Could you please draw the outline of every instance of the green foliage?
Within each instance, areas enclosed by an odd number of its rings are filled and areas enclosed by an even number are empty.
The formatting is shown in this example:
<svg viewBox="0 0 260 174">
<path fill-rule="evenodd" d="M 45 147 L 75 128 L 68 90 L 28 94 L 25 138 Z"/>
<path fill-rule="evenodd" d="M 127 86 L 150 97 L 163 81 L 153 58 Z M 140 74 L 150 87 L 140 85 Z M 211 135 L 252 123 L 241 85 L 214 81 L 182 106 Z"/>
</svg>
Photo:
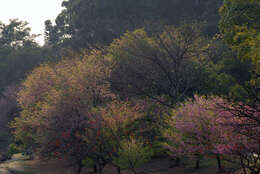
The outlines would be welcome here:
<svg viewBox="0 0 260 174">
<path fill-rule="evenodd" d="M 260 17 L 260 4 L 259 0 L 225 0 L 223 5 L 220 9 L 221 20 L 220 21 L 220 28 L 223 35 L 225 41 L 231 46 L 234 51 L 238 53 L 239 58 L 242 60 L 248 60 L 255 66 L 253 72 L 259 75 L 260 71 L 260 52 L 259 48 L 260 40 L 260 35 L 259 31 L 260 23 L 259 19 Z"/>
<path fill-rule="evenodd" d="M 140 130 L 134 126 L 135 121 L 143 116 L 143 108 L 141 104 L 127 101 L 114 101 L 106 104 L 106 106 L 97 108 L 96 112 L 101 115 L 102 120 L 101 121 L 101 130 L 93 138 L 91 134 L 83 135 L 87 141 L 97 146 L 91 154 L 96 156 L 101 159 L 94 159 L 96 163 L 101 160 L 105 161 L 105 163 L 113 163 L 113 156 L 118 156 L 120 145 L 122 139 L 127 139 L 135 134 Z M 97 139 L 94 142 L 93 139 Z"/>
<path fill-rule="evenodd" d="M 204 67 L 203 66 L 204 71 L 202 71 L 200 82 L 201 82 L 200 85 L 197 89 L 198 90 L 197 93 L 207 95 L 211 94 L 216 95 L 228 95 L 231 89 L 229 88 L 231 87 L 236 83 L 235 79 L 229 74 L 225 73 L 226 72 L 221 71 L 222 66 L 219 64 L 215 64 L 209 63 L 209 64 Z"/>
<path fill-rule="evenodd" d="M 119 37 L 123 33 L 127 31 L 132 31 L 138 28 L 145 27 L 148 31 L 152 32 L 160 30 L 161 26 L 165 24 L 170 25 L 174 24 L 175 25 L 179 24 L 183 19 L 188 20 L 195 19 L 205 21 L 205 34 L 213 35 L 217 30 L 217 22 L 219 17 L 217 11 L 223 0 L 200 0 L 196 1 L 184 0 L 166 0 L 162 1 L 154 0 L 79 0 L 69 0 L 67 1 L 63 1 L 64 10 L 58 15 L 55 22 L 57 24 L 53 26 L 49 20 L 45 22 L 45 32 L 46 44 L 58 44 L 64 47 L 71 47 L 75 49 L 86 48 L 92 45 L 101 44 L 101 45 L 108 44 L 115 38 Z"/>
<path fill-rule="evenodd" d="M 111 76 L 111 84 L 113 89 L 123 97 L 137 96 L 140 97 L 147 96 L 164 104 L 171 107 L 180 101 L 182 101 L 187 97 L 191 97 L 196 93 L 204 95 L 223 95 L 227 96 L 231 94 L 234 86 L 243 84 L 251 78 L 250 71 L 251 67 L 249 62 L 243 62 L 230 50 L 226 44 L 217 37 L 209 40 L 202 37 L 198 23 L 192 24 L 183 24 L 182 26 L 176 27 L 166 27 L 164 31 L 160 35 L 152 37 L 143 29 L 138 29 L 132 32 L 128 32 L 119 38 L 114 40 L 110 45 L 108 51 L 108 57 L 112 58 L 113 66 Z"/>
<path fill-rule="evenodd" d="M 182 100 L 186 97 L 191 95 L 197 86 L 200 73 L 203 63 L 203 53 L 205 45 L 205 38 L 201 36 L 201 33 L 197 24 L 187 24 L 185 23 L 178 27 L 170 26 L 165 28 L 165 30 L 159 35 L 152 37 L 143 29 L 138 29 L 132 32 L 128 32 L 119 38 L 114 40 L 108 49 L 108 56 L 112 59 L 113 65 L 111 76 L 111 84 L 115 91 L 116 91 L 124 97 L 127 96 L 147 96 L 169 106 Z"/>
<path fill-rule="evenodd" d="M 21 152 L 21 149 L 16 145 L 18 144 L 13 143 L 9 145 L 8 154 L 11 156 L 20 152 Z"/>
<path fill-rule="evenodd" d="M 34 40 L 36 36 L 35 35 L 31 35 L 30 32 L 31 29 L 27 26 L 28 24 L 29 23 L 22 21 L 17 20 L 19 19 L 13 19 L 11 20 L 10 20 L 9 24 L 4 24 L 0 22 L 0 48 L 2 48 L 9 49 L 7 48 L 15 49 L 19 49 L 25 47 L 36 47 L 37 45 L 35 41 Z"/>
<path fill-rule="evenodd" d="M 148 162 L 153 154 L 153 153 L 152 149 L 143 142 L 141 140 L 137 140 L 132 137 L 128 140 L 122 140 L 120 144 L 120 148 L 118 153 L 118 157 L 114 157 L 114 158 L 113 162 L 120 167 L 124 169 L 129 169 L 133 172 L 136 173 L 136 169 L 140 168 L 141 167 L 147 162 Z"/>
<path fill-rule="evenodd" d="M 242 86 L 251 79 L 251 75 L 250 70 L 251 72 L 252 67 L 249 61 L 244 61 L 240 60 L 237 56 L 221 38 L 217 35 L 209 40 L 205 50 L 205 55 L 202 69 L 199 80 L 197 89 L 197 93 L 205 95 L 212 95 L 231 96 L 236 92 L 232 91 L 237 88 L 234 86 Z"/>
<path fill-rule="evenodd" d="M 133 124 L 136 130 L 134 133 L 135 137 L 138 137 L 149 144 L 153 150 L 153 156 L 161 156 L 166 154 L 165 148 L 162 147 L 162 142 L 166 141 L 165 140 L 165 139 L 162 135 L 160 130 L 164 127 L 168 126 L 167 123 L 167 119 L 166 119 L 169 113 L 169 108 L 160 104 L 160 103 L 155 102 L 148 98 L 144 98 L 142 102 L 144 103 L 144 112 L 143 116 L 136 120 Z"/>
<path fill-rule="evenodd" d="M 89 168 L 92 167 L 94 167 L 96 163 L 95 162 L 94 160 L 90 158 L 85 158 L 87 159 L 82 160 L 82 165 Z"/>
<path fill-rule="evenodd" d="M 14 20 L 10 20 L 9 24 L 4 24 L 0 22 L 0 82 L 0 93 L 6 87 L 20 82 L 21 80 L 25 78 L 26 74 L 30 72 L 34 67 L 39 65 L 39 64 L 50 60 L 50 51 L 46 48 L 40 48 L 38 44 L 35 41 L 36 36 L 30 34 L 30 29 L 27 22 L 21 21 L 17 19 L 12 19 Z"/>
<path fill-rule="evenodd" d="M 0 84 L 0 88 L 3 88 L 2 89 L 7 86 L 16 83 L 18 83 L 26 77 L 27 73 L 29 73 L 33 68 L 37 66 L 41 63 L 49 61 L 50 59 L 49 60 L 50 55 L 46 49 L 38 48 L 22 48 L 24 49 L 14 50 L 10 50 L 7 54 L 6 52 L 2 54 L 0 52 L 0 79 L 1 77 Z"/>
<path fill-rule="evenodd" d="M 244 86 L 237 84 L 233 86 L 230 89 L 230 91 L 229 96 L 236 101 L 244 101 L 242 102 L 248 101 L 249 97 L 248 98 L 248 94 L 245 88 L 244 87 Z"/>
</svg>

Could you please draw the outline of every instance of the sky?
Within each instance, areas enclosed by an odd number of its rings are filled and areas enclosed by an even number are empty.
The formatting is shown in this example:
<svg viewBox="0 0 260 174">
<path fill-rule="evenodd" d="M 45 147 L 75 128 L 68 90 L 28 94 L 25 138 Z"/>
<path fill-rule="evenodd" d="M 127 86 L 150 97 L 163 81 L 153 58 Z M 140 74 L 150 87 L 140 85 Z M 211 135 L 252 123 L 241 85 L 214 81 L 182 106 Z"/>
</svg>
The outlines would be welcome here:
<svg viewBox="0 0 260 174">
<path fill-rule="evenodd" d="M 56 17 L 62 10 L 61 4 L 63 0 L 0 0 L 0 21 L 1 21 L 6 24 L 9 23 L 9 19 L 12 19 L 17 18 L 20 20 L 26 21 L 30 24 L 28 25 L 32 30 L 32 34 L 43 34 L 44 32 L 44 21 L 48 19 L 54 21 Z M 43 35 L 36 39 L 38 43 L 43 44 Z"/>
</svg>

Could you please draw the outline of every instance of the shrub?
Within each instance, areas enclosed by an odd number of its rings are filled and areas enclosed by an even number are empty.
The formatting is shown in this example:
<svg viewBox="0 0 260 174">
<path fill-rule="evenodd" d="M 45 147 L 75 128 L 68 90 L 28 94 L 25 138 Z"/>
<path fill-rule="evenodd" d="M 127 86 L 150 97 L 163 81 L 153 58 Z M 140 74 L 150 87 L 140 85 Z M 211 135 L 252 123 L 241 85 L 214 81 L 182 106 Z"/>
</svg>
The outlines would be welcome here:
<svg viewBox="0 0 260 174">
<path fill-rule="evenodd" d="M 15 144 L 13 143 L 9 145 L 8 154 L 11 156 L 14 154 L 21 152 L 21 149 Z"/>
<path fill-rule="evenodd" d="M 141 140 L 137 140 L 132 137 L 128 140 L 122 140 L 120 144 L 120 148 L 118 153 L 118 157 L 114 157 L 114 158 L 113 162 L 117 165 L 124 169 L 130 169 L 132 172 L 136 174 L 137 173 L 136 170 L 137 169 L 141 167 L 147 162 L 148 162 L 153 154 L 153 152 L 151 148 L 143 142 Z"/>
</svg>

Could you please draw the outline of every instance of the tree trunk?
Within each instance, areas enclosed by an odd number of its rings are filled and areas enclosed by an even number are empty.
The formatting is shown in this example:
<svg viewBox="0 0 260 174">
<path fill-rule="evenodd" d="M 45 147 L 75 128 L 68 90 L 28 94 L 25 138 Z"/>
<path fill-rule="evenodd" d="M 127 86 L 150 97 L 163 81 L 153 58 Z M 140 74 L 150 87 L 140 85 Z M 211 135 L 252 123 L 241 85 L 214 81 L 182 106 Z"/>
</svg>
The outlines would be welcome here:
<svg viewBox="0 0 260 174">
<path fill-rule="evenodd" d="M 217 154 L 216 157 L 218 165 L 218 171 L 221 172 L 222 170 L 222 168 L 220 156 L 221 155 Z"/>
<path fill-rule="evenodd" d="M 169 167 L 172 168 L 180 166 L 180 163 L 181 161 L 179 157 L 177 157 L 171 160 L 174 160 L 174 164 L 173 164 Z"/>
<path fill-rule="evenodd" d="M 102 174 L 102 171 L 104 166 L 101 164 L 97 164 L 97 174 Z"/>
<path fill-rule="evenodd" d="M 196 160 L 196 167 L 194 168 L 199 169 L 200 167 L 200 159 L 198 157 Z"/>
<path fill-rule="evenodd" d="M 93 173 L 97 173 L 97 165 L 94 165 L 93 169 Z"/>
<path fill-rule="evenodd" d="M 121 174 L 121 170 L 120 167 L 117 167 L 117 173 L 120 174 Z"/>
<path fill-rule="evenodd" d="M 180 166 L 180 158 L 178 156 L 175 161 L 175 165 L 178 166 Z"/>
<path fill-rule="evenodd" d="M 29 157 L 30 160 L 33 160 L 34 159 L 34 155 L 32 154 L 30 154 Z"/>
<path fill-rule="evenodd" d="M 78 163 L 78 167 L 77 174 L 80 174 L 82 170 L 83 166 L 81 161 L 79 162 Z"/>
<path fill-rule="evenodd" d="M 243 173 L 246 174 L 247 174 L 244 164 L 243 160 L 241 155 L 240 154 L 240 159 L 242 170 L 243 168 Z"/>
</svg>

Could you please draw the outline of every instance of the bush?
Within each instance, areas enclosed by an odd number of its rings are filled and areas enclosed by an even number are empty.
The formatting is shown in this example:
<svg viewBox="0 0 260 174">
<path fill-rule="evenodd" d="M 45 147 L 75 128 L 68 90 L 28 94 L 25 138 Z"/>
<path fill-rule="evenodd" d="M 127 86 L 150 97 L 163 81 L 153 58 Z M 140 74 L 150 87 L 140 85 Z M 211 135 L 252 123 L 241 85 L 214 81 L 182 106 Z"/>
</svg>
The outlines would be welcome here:
<svg viewBox="0 0 260 174">
<path fill-rule="evenodd" d="M 13 143 L 9 145 L 8 154 L 9 155 L 11 156 L 22 151 L 20 149 L 17 145 Z"/>
<path fill-rule="evenodd" d="M 120 148 L 118 154 L 120 156 L 114 158 L 113 162 L 118 166 L 121 168 L 126 169 L 130 169 L 133 173 L 137 174 L 136 169 L 137 169 L 141 167 L 147 162 L 148 162 L 153 154 L 153 153 L 152 149 L 145 144 L 145 143 L 140 140 L 137 140 L 133 138 L 130 138 L 130 140 L 123 140 L 120 144 Z"/>
</svg>

